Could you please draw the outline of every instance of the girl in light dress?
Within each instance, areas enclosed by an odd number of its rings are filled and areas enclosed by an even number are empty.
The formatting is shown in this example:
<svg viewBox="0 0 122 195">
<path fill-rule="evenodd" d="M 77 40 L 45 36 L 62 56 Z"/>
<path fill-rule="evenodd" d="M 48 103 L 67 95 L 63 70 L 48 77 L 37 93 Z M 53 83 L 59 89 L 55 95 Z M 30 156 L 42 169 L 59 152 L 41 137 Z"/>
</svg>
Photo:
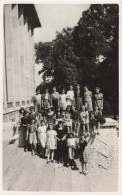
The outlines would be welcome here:
<svg viewBox="0 0 122 195">
<path fill-rule="evenodd" d="M 63 88 L 62 92 L 63 93 L 59 95 L 59 106 L 60 106 L 62 111 L 65 111 L 67 106 L 67 100 L 66 102 L 67 98 L 67 94 L 66 96 L 65 91 Z"/>
<path fill-rule="evenodd" d="M 31 119 L 31 124 L 28 124 L 27 128 L 26 141 L 27 139 L 31 147 L 32 155 L 33 157 L 35 153 L 36 154 L 37 154 L 36 151 L 37 138 L 36 134 L 37 128 L 36 121 L 33 117 L 33 119 Z"/>
<path fill-rule="evenodd" d="M 74 158 L 75 160 L 75 153 L 77 149 L 78 141 L 78 139 L 74 137 L 73 133 L 69 133 L 69 135 L 67 141 L 68 155 L 68 162 L 67 166 L 71 165 L 71 169 L 76 169 L 77 171 L 77 167 Z"/>
<path fill-rule="evenodd" d="M 103 105 L 103 95 L 100 91 L 100 88 L 98 87 L 95 88 L 95 93 L 93 97 L 94 102 L 94 106 L 97 106 L 99 111 L 100 115 L 102 115 Z"/>
<path fill-rule="evenodd" d="M 92 103 L 92 92 L 88 90 L 88 86 L 84 86 L 84 98 L 85 108 L 88 110 L 89 114 L 92 110 L 93 112 Z"/>
<path fill-rule="evenodd" d="M 71 111 L 71 107 L 69 106 L 67 106 L 66 111 L 64 115 L 64 124 L 67 128 L 69 134 L 70 133 L 72 132 L 72 124 Z"/>
<path fill-rule="evenodd" d="M 80 112 L 80 117 L 81 125 L 83 132 L 84 136 L 86 133 L 86 129 L 87 131 L 88 136 L 89 134 L 89 116 L 88 109 L 87 111 L 84 105 L 82 105 L 82 110 Z"/>
<path fill-rule="evenodd" d="M 47 152 L 47 164 L 49 164 L 50 158 L 51 156 L 51 162 L 54 162 L 54 152 L 56 148 L 57 150 L 57 133 L 54 129 L 53 131 L 53 125 L 51 124 L 49 124 L 47 134 L 46 146 Z"/>
<path fill-rule="evenodd" d="M 38 134 L 38 143 L 41 147 L 41 150 L 39 156 L 45 157 L 45 151 L 47 136 L 47 126 L 45 125 L 45 121 L 43 120 L 41 120 L 41 125 L 39 126 L 37 130 Z"/>
<path fill-rule="evenodd" d="M 71 86 L 70 84 L 69 89 L 67 92 L 67 106 L 71 106 L 73 104 L 74 98 L 74 93 L 72 85 Z"/>
</svg>

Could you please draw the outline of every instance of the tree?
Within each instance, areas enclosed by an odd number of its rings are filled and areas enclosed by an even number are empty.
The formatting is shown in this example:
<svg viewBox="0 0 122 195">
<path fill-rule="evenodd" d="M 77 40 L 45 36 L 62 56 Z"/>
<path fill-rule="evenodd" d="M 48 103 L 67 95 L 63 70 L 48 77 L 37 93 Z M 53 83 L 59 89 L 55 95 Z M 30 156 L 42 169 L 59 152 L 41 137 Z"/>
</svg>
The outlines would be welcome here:
<svg viewBox="0 0 122 195">
<path fill-rule="evenodd" d="M 52 84 L 58 87 L 59 89 L 70 84 L 74 84 L 79 83 L 83 86 L 85 84 L 89 85 L 89 86 L 92 91 L 94 87 L 98 85 L 101 87 L 104 94 L 105 99 L 118 104 L 118 25 L 119 27 L 118 4 L 92 4 L 88 10 L 84 11 L 77 25 L 73 28 L 66 28 L 61 31 L 63 32 L 57 32 L 56 39 L 51 42 L 47 43 L 39 43 L 36 47 L 36 56 L 37 60 L 41 59 L 44 65 L 41 72 L 44 72 L 44 77 L 50 75 L 53 77 Z"/>
<path fill-rule="evenodd" d="M 36 58 L 37 62 L 40 58 L 44 65 L 42 71 L 41 69 L 40 73 L 44 72 L 44 73 L 43 77 L 48 76 L 52 76 L 53 78 L 52 82 L 56 87 L 60 89 L 71 84 L 73 85 L 77 84 L 77 79 L 78 75 L 77 70 L 77 61 L 79 60 L 77 56 L 74 54 L 73 47 L 73 43 L 72 39 L 73 39 L 72 33 L 73 29 L 69 28 L 65 28 L 67 29 L 63 29 L 62 32 L 57 32 L 57 34 L 56 39 L 49 43 L 40 43 L 35 47 L 36 49 Z"/>
<path fill-rule="evenodd" d="M 82 82 L 86 82 L 90 86 L 92 87 L 96 85 L 100 85 L 104 91 L 107 99 L 114 93 L 118 95 L 118 27 L 119 23 L 118 18 L 118 4 L 101 4 L 95 5 L 93 3 L 87 11 L 83 12 L 82 19 L 81 17 L 77 25 L 74 29 L 73 35 L 74 47 L 75 54 L 79 56 L 80 60 L 78 66 L 79 72 L 82 76 Z"/>
</svg>

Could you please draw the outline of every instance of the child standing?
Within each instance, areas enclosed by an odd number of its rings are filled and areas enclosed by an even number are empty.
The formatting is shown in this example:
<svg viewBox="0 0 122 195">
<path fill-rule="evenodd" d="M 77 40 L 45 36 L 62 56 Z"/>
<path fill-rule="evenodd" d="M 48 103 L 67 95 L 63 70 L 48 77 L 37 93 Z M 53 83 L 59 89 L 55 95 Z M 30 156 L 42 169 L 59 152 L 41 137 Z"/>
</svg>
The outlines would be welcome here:
<svg viewBox="0 0 122 195">
<path fill-rule="evenodd" d="M 69 161 L 68 166 L 70 164 L 72 169 L 74 169 L 74 162 L 75 152 L 77 145 L 77 141 L 73 134 L 74 133 L 69 133 L 69 136 L 67 140 L 68 153 L 68 157 Z"/>
<path fill-rule="evenodd" d="M 31 124 L 29 124 L 27 128 L 27 132 L 26 141 L 27 139 L 31 147 L 32 155 L 33 157 L 35 153 L 36 155 L 36 149 L 37 139 L 36 135 L 37 127 L 35 123 L 36 123 L 36 120 L 34 118 L 31 120 Z"/>
<path fill-rule="evenodd" d="M 84 138 L 84 134 L 82 134 L 80 135 L 79 146 L 79 155 L 80 153 L 79 158 L 81 165 L 81 169 L 80 173 L 86 175 L 88 174 L 87 167 L 88 157 L 87 156 L 86 147 L 88 143 L 89 136 L 85 137 Z"/>
<path fill-rule="evenodd" d="M 45 157 L 45 150 L 46 144 L 47 132 L 46 134 L 47 130 L 47 126 L 45 125 L 45 121 L 43 120 L 42 119 L 41 124 L 38 128 L 37 130 L 38 134 L 38 143 L 39 143 L 41 147 L 40 156 L 42 155 L 42 157 Z"/>
<path fill-rule="evenodd" d="M 72 131 L 72 125 L 71 112 L 71 107 L 69 106 L 68 105 L 65 113 L 64 116 L 64 121 L 66 128 L 67 126 L 68 133 L 71 133 Z"/>
<path fill-rule="evenodd" d="M 49 160 L 51 155 L 51 162 L 54 162 L 54 152 L 57 147 L 57 139 L 56 135 L 57 137 L 57 133 L 54 129 L 53 131 L 53 125 L 51 124 L 49 124 L 49 130 L 47 132 L 47 139 L 46 143 L 47 155 L 47 164 L 49 164 Z"/>
<path fill-rule="evenodd" d="M 74 105 L 71 106 L 71 110 L 72 124 L 72 128 L 74 132 L 74 133 L 77 137 L 79 135 L 80 121 L 80 112 L 77 110 L 76 110 Z"/>
<path fill-rule="evenodd" d="M 58 125 L 58 122 L 61 121 L 63 122 L 63 118 L 62 113 L 60 107 L 58 107 L 56 111 L 56 115 L 55 124 Z"/>
<path fill-rule="evenodd" d="M 86 130 L 87 128 L 87 133 L 89 136 L 89 114 L 87 110 L 86 112 L 86 109 L 84 105 L 82 105 L 82 111 L 80 113 L 81 126 L 83 131 L 84 136 L 86 134 Z"/>
</svg>

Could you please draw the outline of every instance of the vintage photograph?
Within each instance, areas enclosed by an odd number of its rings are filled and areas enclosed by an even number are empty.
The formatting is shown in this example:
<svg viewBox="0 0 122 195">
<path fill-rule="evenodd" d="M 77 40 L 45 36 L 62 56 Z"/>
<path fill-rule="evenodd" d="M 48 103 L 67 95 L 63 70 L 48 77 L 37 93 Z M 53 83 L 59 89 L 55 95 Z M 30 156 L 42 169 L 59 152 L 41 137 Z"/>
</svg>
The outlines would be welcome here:
<svg viewBox="0 0 122 195">
<path fill-rule="evenodd" d="M 3 78 L 3 120 L 2 153 L 2 169 L 3 191 L 42 192 L 46 191 L 59 192 L 118 192 L 118 186 L 119 133 L 119 4 L 87 4 L 63 3 L 58 3 L 34 4 L 30 3 L 4 4 L 3 9 L 3 40 L 4 45 Z"/>
</svg>

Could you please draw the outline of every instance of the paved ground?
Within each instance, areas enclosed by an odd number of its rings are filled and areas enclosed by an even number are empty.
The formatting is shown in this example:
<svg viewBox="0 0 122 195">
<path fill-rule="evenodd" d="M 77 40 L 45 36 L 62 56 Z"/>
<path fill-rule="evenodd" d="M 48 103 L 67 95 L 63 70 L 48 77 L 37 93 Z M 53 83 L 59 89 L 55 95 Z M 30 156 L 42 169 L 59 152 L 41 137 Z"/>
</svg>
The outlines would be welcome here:
<svg viewBox="0 0 122 195">
<path fill-rule="evenodd" d="M 117 175 L 118 171 L 117 163 L 118 161 L 118 139 L 117 134 L 115 129 L 100 129 L 100 136 L 97 136 L 95 139 L 91 138 L 88 146 L 89 158 L 90 160 L 88 166 L 89 174 L 86 176 L 79 174 L 79 171 L 73 171 L 69 168 L 64 167 L 55 163 L 46 164 L 46 159 L 41 159 L 37 156 L 32 157 L 30 152 L 25 153 L 22 148 L 18 147 L 16 142 L 14 145 L 6 145 L 3 150 L 3 190 L 12 191 L 67 191 L 72 192 L 70 191 L 93 192 L 104 192 L 117 191 L 118 177 Z"/>
</svg>

